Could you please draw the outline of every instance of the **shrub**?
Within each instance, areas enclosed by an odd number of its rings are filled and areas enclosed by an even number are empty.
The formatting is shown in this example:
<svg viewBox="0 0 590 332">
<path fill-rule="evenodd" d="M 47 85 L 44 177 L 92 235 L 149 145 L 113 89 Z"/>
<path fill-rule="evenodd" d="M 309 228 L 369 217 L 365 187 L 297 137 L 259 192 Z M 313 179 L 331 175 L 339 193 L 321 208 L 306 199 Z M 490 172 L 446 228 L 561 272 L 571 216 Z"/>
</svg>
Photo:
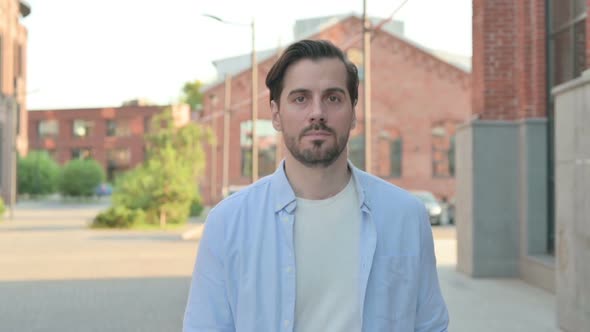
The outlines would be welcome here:
<svg viewBox="0 0 590 332">
<path fill-rule="evenodd" d="M 192 217 L 196 217 L 200 216 L 204 208 L 199 195 L 195 195 L 191 202 L 190 209 L 190 216 Z"/>
<path fill-rule="evenodd" d="M 4 214 L 6 209 L 2 198 L 0 196 L 0 221 L 2 218 L 3 214 Z"/>
<path fill-rule="evenodd" d="M 41 195 L 50 194 L 57 191 L 60 172 L 60 167 L 46 151 L 31 151 L 27 156 L 18 160 L 17 180 L 18 194 Z"/>
<path fill-rule="evenodd" d="M 91 227 L 102 228 L 100 227 L 117 228 L 128 228 L 132 226 L 136 223 L 143 223 L 145 219 L 145 213 L 141 210 L 128 209 L 122 206 L 115 206 L 117 207 L 112 207 L 105 211 L 98 214 L 95 218 Z"/>
<path fill-rule="evenodd" d="M 76 159 L 78 160 L 72 160 L 65 165 L 63 169 L 60 184 L 60 191 L 65 196 L 92 196 L 97 186 L 104 181 L 105 177 L 104 171 L 100 164 L 94 160 L 90 159 L 84 160 Z"/>
</svg>

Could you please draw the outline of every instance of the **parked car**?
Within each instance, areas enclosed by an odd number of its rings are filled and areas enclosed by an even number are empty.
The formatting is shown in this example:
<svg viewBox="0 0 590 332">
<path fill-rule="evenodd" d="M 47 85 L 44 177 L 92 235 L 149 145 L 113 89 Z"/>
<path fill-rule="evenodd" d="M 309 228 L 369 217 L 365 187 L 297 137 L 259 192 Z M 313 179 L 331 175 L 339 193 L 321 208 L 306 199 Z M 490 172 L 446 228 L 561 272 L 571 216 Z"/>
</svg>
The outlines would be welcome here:
<svg viewBox="0 0 590 332">
<path fill-rule="evenodd" d="M 103 183 L 101 184 L 95 188 L 95 194 L 100 197 L 101 196 L 109 196 L 111 195 L 113 191 L 113 186 L 108 183 Z"/>
<path fill-rule="evenodd" d="M 424 203 L 429 215 L 430 223 L 432 225 L 439 225 L 441 224 L 443 208 L 436 198 L 431 192 L 427 191 L 412 191 L 410 192 Z"/>
</svg>

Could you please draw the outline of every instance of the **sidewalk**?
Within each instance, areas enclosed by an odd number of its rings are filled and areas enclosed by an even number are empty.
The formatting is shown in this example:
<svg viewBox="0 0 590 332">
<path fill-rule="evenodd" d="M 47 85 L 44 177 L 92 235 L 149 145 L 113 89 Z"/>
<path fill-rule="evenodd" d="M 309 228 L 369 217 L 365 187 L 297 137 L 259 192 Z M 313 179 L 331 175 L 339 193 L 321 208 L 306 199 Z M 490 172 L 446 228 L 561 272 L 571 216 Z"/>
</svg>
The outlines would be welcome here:
<svg viewBox="0 0 590 332">
<path fill-rule="evenodd" d="M 189 241 L 181 240 L 183 231 L 94 230 L 87 228 L 87 224 L 104 205 L 32 204 L 19 205 L 15 220 L 0 222 L 0 295 L 0 327 L 0 331 L 30 331 L 35 330 L 67 332 L 72 331 L 179 331 L 202 225 L 201 219 L 194 219 L 187 227 L 192 233 Z M 555 296 L 516 279 L 473 279 L 456 271 L 456 239 L 454 226 L 433 227 L 441 288 L 449 309 L 451 321 L 449 332 L 501 332 L 557 331 Z"/>
<path fill-rule="evenodd" d="M 450 320 L 449 331 L 456 332 L 490 332 L 494 331 L 511 332 L 546 332 L 561 331 L 557 326 L 556 313 L 555 295 L 546 291 L 529 285 L 519 279 L 498 279 L 488 278 L 474 279 L 456 271 L 456 240 L 452 238 L 439 238 L 435 231 L 435 244 L 437 256 L 440 285 L 449 310 Z"/>
</svg>

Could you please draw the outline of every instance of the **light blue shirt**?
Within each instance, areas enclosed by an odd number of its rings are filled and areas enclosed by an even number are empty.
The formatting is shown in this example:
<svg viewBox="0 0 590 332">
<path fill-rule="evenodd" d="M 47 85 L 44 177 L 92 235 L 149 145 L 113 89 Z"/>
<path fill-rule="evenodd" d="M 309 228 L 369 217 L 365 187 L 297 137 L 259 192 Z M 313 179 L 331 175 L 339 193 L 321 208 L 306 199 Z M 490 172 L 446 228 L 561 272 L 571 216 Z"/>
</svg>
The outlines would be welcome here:
<svg viewBox="0 0 590 332">
<path fill-rule="evenodd" d="M 250 332 L 294 331 L 296 271 L 293 242 L 296 197 L 284 173 L 284 161 L 276 172 L 222 201 L 209 213 L 201 240 L 184 318 L 183 332 L 223 331 Z M 392 331 L 447 331 L 448 313 L 439 287 L 431 228 L 425 206 L 409 193 L 387 182 L 359 170 L 349 163 L 358 192 L 362 218 L 360 231 L 359 292 L 362 332 Z"/>
</svg>

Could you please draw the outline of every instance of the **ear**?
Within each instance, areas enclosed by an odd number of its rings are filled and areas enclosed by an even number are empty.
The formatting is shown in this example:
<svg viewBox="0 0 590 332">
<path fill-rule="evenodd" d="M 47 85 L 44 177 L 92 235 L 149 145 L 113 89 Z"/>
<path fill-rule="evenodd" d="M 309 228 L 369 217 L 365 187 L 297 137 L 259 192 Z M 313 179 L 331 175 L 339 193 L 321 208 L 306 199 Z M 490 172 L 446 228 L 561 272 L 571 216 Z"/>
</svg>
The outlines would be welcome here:
<svg viewBox="0 0 590 332">
<path fill-rule="evenodd" d="M 356 110 L 357 109 L 353 108 L 352 121 L 350 130 L 351 128 L 351 130 L 355 128 L 356 128 L 357 121 Z"/>
<path fill-rule="evenodd" d="M 270 103 L 272 118 L 272 122 L 273 126 L 276 131 L 281 132 L 282 130 L 279 111 L 279 106 L 273 99 Z"/>
</svg>

